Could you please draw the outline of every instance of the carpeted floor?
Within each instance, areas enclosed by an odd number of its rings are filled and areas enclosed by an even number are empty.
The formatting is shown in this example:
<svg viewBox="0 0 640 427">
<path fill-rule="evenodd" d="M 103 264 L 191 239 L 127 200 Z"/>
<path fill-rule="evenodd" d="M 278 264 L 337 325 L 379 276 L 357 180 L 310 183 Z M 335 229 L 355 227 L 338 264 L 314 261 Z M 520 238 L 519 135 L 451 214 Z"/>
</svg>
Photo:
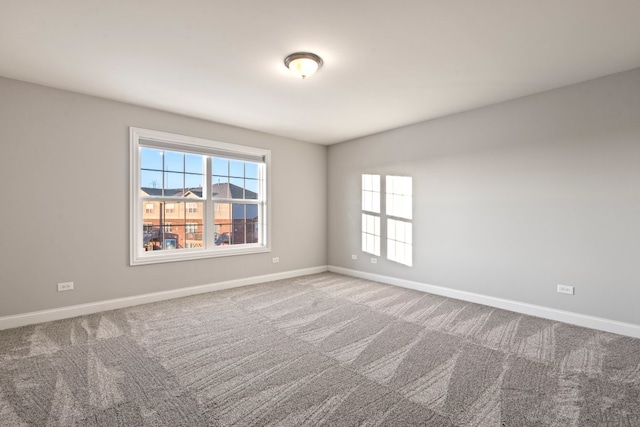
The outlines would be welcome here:
<svg viewBox="0 0 640 427">
<path fill-rule="evenodd" d="M 403 426 L 640 426 L 640 340 L 634 339 L 330 273 L 324 273 L 3 331 L 0 331 L 0 426 L 353 426 L 360 425 Z"/>
</svg>

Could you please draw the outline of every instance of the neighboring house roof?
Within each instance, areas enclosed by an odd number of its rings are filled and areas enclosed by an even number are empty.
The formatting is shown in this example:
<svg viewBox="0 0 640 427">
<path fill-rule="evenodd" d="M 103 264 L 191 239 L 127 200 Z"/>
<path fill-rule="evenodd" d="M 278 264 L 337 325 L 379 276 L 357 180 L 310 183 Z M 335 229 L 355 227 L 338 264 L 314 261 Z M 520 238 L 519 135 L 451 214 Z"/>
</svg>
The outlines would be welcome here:
<svg viewBox="0 0 640 427">
<path fill-rule="evenodd" d="M 141 191 L 143 195 L 152 196 L 163 196 L 163 188 L 141 187 Z M 184 190 L 180 189 L 169 189 L 164 191 L 164 196 L 181 196 Z"/>
<path fill-rule="evenodd" d="M 161 188 L 141 187 L 141 191 L 142 195 L 151 196 L 162 196 L 162 190 Z"/>
<path fill-rule="evenodd" d="M 229 183 L 217 183 L 212 185 L 212 195 L 214 199 L 243 199 L 243 189 L 244 191 L 244 198 L 251 199 L 257 199 L 257 193 L 242 188 L 242 187 Z M 182 190 L 183 189 L 165 190 L 164 192 L 164 196 L 191 197 L 201 198 L 203 193 L 202 188 L 200 187 Z M 147 196 L 163 196 L 163 191 L 161 188 L 141 187 L 141 192 Z"/>
</svg>

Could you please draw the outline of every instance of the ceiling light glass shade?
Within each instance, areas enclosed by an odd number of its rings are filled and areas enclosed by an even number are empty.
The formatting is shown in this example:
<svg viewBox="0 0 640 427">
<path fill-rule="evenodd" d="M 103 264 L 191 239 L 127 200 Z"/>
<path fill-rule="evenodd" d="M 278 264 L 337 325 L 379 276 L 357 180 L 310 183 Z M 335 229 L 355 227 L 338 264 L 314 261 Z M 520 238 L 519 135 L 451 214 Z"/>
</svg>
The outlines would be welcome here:
<svg viewBox="0 0 640 427">
<path fill-rule="evenodd" d="M 322 65 L 323 61 L 319 56 L 312 53 L 304 52 L 297 52 L 286 57 L 284 63 L 295 75 L 304 79 L 314 74 Z"/>
</svg>

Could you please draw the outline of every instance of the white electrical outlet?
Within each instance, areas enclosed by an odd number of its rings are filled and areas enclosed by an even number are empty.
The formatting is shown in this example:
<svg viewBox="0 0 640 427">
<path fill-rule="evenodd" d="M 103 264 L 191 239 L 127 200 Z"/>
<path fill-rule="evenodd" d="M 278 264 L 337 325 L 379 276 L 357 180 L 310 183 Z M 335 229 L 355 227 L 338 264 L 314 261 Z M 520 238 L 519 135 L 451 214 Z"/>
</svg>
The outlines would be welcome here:
<svg viewBox="0 0 640 427">
<path fill-rule="evenodd" d="M 275 257 L 272 259 L 272 263 L 279 263 L 279 257 Z"/>
<path fill-rule="evenodd" d="M 377 264 L 377 258 L 371 258 L 371 263 L 376 264 Z"/>
<path fill-rule="evenodd" d="M 57 288 L 58 292 L 65 291 L 69 291 L 74 289 L 74 283 L 72 282 L 65 282 L 63 283 L 58 283 Z"/>
<path fill-rule="evenodd" d="M 353 254 L 352 256 L 351 254 L 351 259 L 353 260 L 357 260 L 357 255 Z"/>
<path fill-rule="evenodd" d="M 574 295 L 574 288 L 575 287 L 566 285 L 558 284 L 557 287 L 557 292 L 560 293 L 572 295 Z"/>
</svg>

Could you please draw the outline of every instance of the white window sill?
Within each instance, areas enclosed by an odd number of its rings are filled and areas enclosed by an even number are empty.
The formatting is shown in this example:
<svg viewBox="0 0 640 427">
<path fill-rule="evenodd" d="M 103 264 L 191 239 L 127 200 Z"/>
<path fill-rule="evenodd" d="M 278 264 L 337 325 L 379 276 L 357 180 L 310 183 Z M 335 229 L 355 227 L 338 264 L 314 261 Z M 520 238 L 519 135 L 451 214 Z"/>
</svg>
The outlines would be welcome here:
<svg viewBox="0 0 640 427">
<path fill-rule="evenodd" d="M 196 249 L 182 249 L 145 252 L 137 256 L 132 256 L 130 263 L 131 266 L 162 263 L 194 260 L 211 258 L 253 254 L 271 252 L 271 248 L 257 244 L 256 245 L 228 246 L 208 250 Z"/>
</svg>

